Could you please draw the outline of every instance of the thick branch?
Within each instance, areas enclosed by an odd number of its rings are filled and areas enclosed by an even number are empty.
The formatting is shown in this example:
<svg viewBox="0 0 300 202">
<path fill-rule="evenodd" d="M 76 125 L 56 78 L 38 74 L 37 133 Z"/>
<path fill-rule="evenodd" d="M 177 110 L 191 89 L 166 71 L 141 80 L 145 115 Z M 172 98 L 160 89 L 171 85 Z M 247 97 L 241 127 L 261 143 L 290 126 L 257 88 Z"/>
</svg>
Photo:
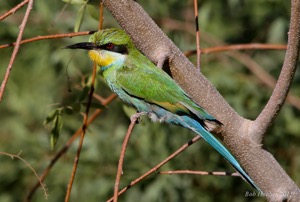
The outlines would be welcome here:
<svg viewBox="0 0 300 202">
<path fill-rule="evenodd" d="M 224 124 L 222 128 L 222 134 L 224 138 L 224 142 L 241 163 L 250 176 L 258 185 L 266 195 L 269 200 L 274 201 L 282 201 L 287 198 L 290 201 L 300 201 L 300 191 L 271 154 L 261 148 L 261 139 L 254 137 L 252 131 L 257 131 L 252 121 L 243 118 L 236 113 L 214 87 L 193 65 L 159 28 L 140 6 L 135 2 L 131 0 L 123 0 L 115 1 L 103 0 L 103 3 L 116 19 L 124 30 L 129 34 L 138 48 L 150 59 L 155 63 L 159 63 L 164 59 L 168 59 L 168 63 L 170 67 L 171 74 L 174 79 L 193 99 Z M 266 131 L 258 130 L 258 134 L 262 134 Z M 299 3 L 295 0 L 292 7 Z"/>
<path fill-rule="evenodd" d="M 295 71 L 296 70 L 299 52 L 300 36 L 300 0 L 293 0 L 291 7 L 291 15 L 290 26 L 287 49 L 282 69 L 274 90 L 267 104 L 255 121 L 249 126 L 249 133 L 254 139 L 259 140 L 263 138 L 263 136 L 268 128 L 277 116 L 287 97 L 289 89 L 291 85 Z M 283 200 L 292 201 L 299 201 L 300 195 L 299 189 L 282 168 L 274 169 L 273 166 L 277 164 L 276 160 L 268 154 L 267 152 L 263 151 L 262 156 L 266 156 L 261 159 L 261 163 L 265 164 L 264 169 L 269 177 L 264 179 L 258 179 L 261 183 L 263 187 L 260 187 L 264 190 L 268 190 L 271 194 L 266 197 L 271 201 Z M 276 176 L 276 179 L 272 178 L 272 176 Z M 267 156 L 270 156 L 268 159 Z"/>
</svg>

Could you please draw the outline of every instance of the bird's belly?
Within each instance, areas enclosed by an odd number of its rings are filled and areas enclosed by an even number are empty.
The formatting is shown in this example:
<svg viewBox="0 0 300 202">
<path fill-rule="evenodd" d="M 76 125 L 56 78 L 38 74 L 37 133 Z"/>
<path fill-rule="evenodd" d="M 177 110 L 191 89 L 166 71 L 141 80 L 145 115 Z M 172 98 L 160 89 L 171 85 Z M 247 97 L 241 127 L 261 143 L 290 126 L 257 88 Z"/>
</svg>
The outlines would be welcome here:
<svg viewBox="0 0 300 202">
<path fill-rule="evenodd" d="M 173 124 L 177 124 L 182 125 L 180 116 L 177 115 L 172 113 L 165 109 L 157 105 L 146 102 L 144 99 L 137 98 L 130 95 L 121 88 L 115 81 L 115 80 L 110 77 L 106 77 L 106 80 L 111 90 L 117 94 L 120 99 L 136 108 L 138 112 L 145 112 L 153 122 L 165 122 Z"/>
</svg>

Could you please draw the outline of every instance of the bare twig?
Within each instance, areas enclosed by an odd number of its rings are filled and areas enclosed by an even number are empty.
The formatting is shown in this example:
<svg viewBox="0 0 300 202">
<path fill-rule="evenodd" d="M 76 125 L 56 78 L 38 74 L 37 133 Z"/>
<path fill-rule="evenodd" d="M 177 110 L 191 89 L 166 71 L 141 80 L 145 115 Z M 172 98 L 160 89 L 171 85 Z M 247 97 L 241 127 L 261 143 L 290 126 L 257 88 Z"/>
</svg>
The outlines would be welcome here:
<svg viewBox="0 0 300 202">
<path fill-rule="evenodd" d="M 154 167 L 144 174 L 138 178 L 134 180 L 127 186 L 120 191 L 119 190 L 118 195 L 120 195 L 122 194 L 142 180 L 144 179 L 151 174 L 155 172 L 161 167 L 169 161 L 175 157 L 182 152 L 191 145 L 193 144 L 201 138 L 200 136 L 197 136 L 191 140 L 187 143 L 182 146 L 176 151 L 168 157 Z M 115 197 L 113 197 L 106 201 L 108 202 L 112 202 L 114 198 Z"/>
<path fill-rule="evenodd" d="M 202 54 L 207 54 L 220 52 L 238 50 L 256 49 L 269 50 L 285 50 L 287 46 L 282 44 L 267 44 L 257 43 L 253 43 L 251 44 L 240 44 L 232 45 L 220 46 L 208 48 L 202 49 Z"/>
<path fill-rule="evenodd" d="M 218 46 L 206 48 L 201 49 L 201 54 L 208 54 L 222 52 L 229 51 L 248 50 L 286 50 L 287 45 L 277 44 L 267 44 L 257 43 L 254 43 L 250 44 L 240 44 L 230 45 Z M 183 54 L 188 57 L 197 53 L 197 50 L 193 50 L 189 51 L 187 51 Z"/>
<path fill-rule="evenodd" d="M 30 168 L 38 180 L 39 185 L 41 186 L 44 192 L 44 195 L 47 200 L 48 196 L 47 190 L 45 186 L 42 181 L 42 180 L 38 175 L 34 168 L 24 159 L 20 156 L 21 152 L 16 155 L 7 153 L 5 152 L 0 152 L 1 156 L 2 155 L 10 156 L 12 159 L 17 158 L 22 161 L 26 164 L 26 166 Z"/>
<path fill-rule="evenodd" d="M 96 69 L 97 65 L 95 64 L 94 63 L 92 77 L 91 87 L 88 99 L 88 101 L 85 113 L 82 127 L 82 131 L 80 137 L 80 139 L 76 155 L 73 166 L 72 172 L 68 186 L 67 191 L 65 198 L 65 202 L 67 202 L 69 201 L 72 188 L 76 173 L 80 156 L 83 144 L 83 142 L 86 132 L 86 130 L 88 126 L 88 116 L 92 99 L 94 91 L 94 86 L 96 75 L 97 70 Z"/>
<path fill-rule="evenodd" d="M 8 81 L 9 76 L 12 69 L 13 65 L 14 62 L 19 49 L 25 27 L 31 11 L 33 3 L 33 0 L 29 0 L 28 3 L 26 11 L 22 22 L 20 26 L 20 30 L 16 41 L 16 44 L 11 57 L 7 68 L 6 71 L 5 75 L 0 88 L 0 103 L 2 99 L 2 97 L 4 93 L 5 88 Z"/>
<path fill-rule="evenodd" d="M 10 15 L 14 13 L 19 9 L 29 2 L 29 0 L 25 0 L 23 1 L 13 8 L 7 12 L 5 13 L 1 16 L 0 17 L 0 21 L 1 21 Z"/>
<path fill-rule="evenodd" d="M 61 34 L 47 35 L 43 36 L 39 36 L 24 40 L 21 41 L 20 44 L 23 44 L 36 41 L 48 39 L 53 39 L 64 38 L 78 36 L 89 35 L 94 33 L 96 31 L 83 31 L 83 32 L 65 33 Z M 2 48 L 6 48 L 17 45 L 15 44 L 17 43 L 13 43 L 9 44 L 6 44 L 0 45 L 0 49 Z"/>
<path fill-rule="evenodd" d="M 240 177 L 240 174 L 236 172 L 232 173 L 233 172 L 218 172 L 214 171 L 214 172 L 201 171 L 185 170 L 177 170 L 175 171 L 160 171 L 159 174 L 170 174 L 168 175 L 175 174 L 186 174 L 201 175 L 205 175 L 222 176 L 231 176 Z"/>
<path fill-rule="evenodd" d="M 77 139 L 82 132 L 82 127 L 78 129 L 73 135 L 66 143 L 56 154 L 52 159 L 49 164 L 45 169 L 40 177 L 41 181 L 45 181 L 44 180 L 48 175 L 52 168 L 55 164 L 68 150 L 74 141 L 75 140 Z M 103 110 L 101 109 L 97 109 L 91 116 L 86 124 L 89 125 L 101 114 Z M 31 201 L 31 199 L 36 190 L 40 185 L 40 184 L 38 181 L 31 189 L 27 196 L 26 200 L 27 202 Z M 112 94 L 102 102 L 103 105 L 107 105 L 113 101 L 116 97 L 116 95 L 114 94 Z"/>
<path fill-rule="evenodd" d="M 200 71 L 201 65 L 201 57 L 200 40 L 200 34 L 198 18 L 198 5 L 197 0 L 194 0 L 194 9 L 195 19 L 196 35 L 196 42 L 197 58 L 197 67 Z"/>
<path fill-rule="evenodd" d="M 100 2 L 99 11 L 100 15 L 99 24 L 98 26 L 99 30 L 102 30 L 103 26 L 103 19 L 104 19 L 103 15 L 103 11 L 104 5 L 103 7 L 103 2 L 102 1 Z"/>
<path fill-rule="evenodd" d="M 132 121 L 131 119 L 131 124 L 129 126 L 126 134 L 122 145 L 122 149 L 120 154 L 118 166 L 116 179 L 114 189 L 114 194 L 113 201 L 116 202 L 118 201 L 118 193 L 120 181 L 123 170 L 123 164 L 126 150 L 129 139 L 131 135 L 133 129 L 137 120 L 137 117 L 133 116 Z"/>
</svg>

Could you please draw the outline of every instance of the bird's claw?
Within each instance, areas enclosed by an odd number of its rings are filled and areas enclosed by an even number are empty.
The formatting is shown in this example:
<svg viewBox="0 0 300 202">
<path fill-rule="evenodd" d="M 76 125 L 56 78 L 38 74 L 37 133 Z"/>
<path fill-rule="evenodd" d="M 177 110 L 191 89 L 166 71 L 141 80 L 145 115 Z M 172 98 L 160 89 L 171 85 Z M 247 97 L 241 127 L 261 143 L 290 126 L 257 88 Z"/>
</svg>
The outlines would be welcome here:
<svg viewBox="0 0 300 202">
<path fill-rule="evenodd" d="M 134 120 L 134 122 L 139 123 L 139 120 L 141 116 L 148 115 L 148 113 L 146 112 L 140 112 L 133 114 L 130 119 L 132 123 Z"/>
</svg>

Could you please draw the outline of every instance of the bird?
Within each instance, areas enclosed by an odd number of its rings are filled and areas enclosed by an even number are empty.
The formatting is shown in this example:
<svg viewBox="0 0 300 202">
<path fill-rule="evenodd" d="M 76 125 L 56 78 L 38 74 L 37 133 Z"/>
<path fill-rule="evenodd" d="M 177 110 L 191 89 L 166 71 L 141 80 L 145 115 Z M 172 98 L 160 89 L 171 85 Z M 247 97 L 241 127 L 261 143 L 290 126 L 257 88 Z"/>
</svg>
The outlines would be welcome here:
<svg viewBox="0 0 300 202">
<path fill-rule="evenodd" d="M 116 28 L 111 28 L 97 31 L 90 37 L 89 42 L 76 43 L 65 47 L 67 49 L 83 49 L 88 50 L 89 58 L 98 65 L 99 69 L 110 89 L 122 100 L 126 103 L 136 108 L 137 112 L 136 116 L 147 115 L 153 121 L 165 122 L 170 124 L 179 125 L 192 131 L 199 135 L 228 161 L 252 187 L 261 193 L 261 190 L 244 170 L 235 158 L 209 131 L 209 125 L 214 124 L 221 127 L 222 123 L 208 113 L 191 98 L 163 69 L 158 67 L 139 51 L 124 30 Z"/>
</svg>

